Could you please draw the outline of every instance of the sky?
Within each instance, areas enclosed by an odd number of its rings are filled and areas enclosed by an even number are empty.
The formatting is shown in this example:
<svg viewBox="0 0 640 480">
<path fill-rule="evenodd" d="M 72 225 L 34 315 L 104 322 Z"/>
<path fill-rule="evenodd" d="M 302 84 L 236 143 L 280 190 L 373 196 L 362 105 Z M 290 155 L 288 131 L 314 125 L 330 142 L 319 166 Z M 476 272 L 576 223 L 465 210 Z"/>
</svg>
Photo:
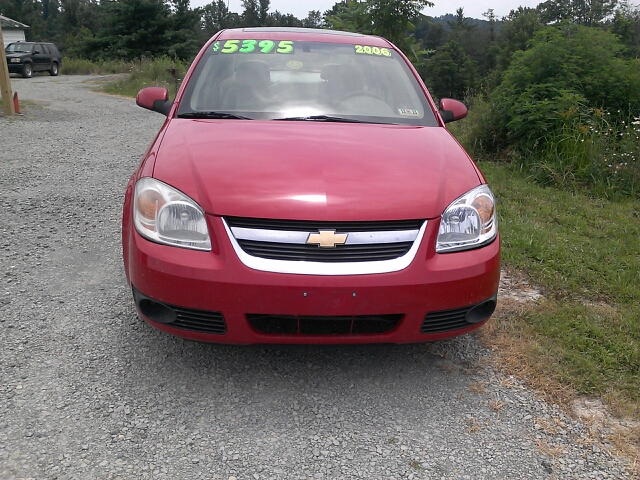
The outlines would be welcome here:
<svg viewBox="0 0 640 480">
<path fill-rule="evenodd" d="M 465 17 L 477 18 L 482 19 L 482 14 L 492 7 L 495 15 L 499 18 L 508 15 L 511 9 L 516 9 L 520 6 L 534 7 L 545 0 L 459 0 L 449 1 L 431 0 L 436 6 L 427 8 L 422 13 L 434 17 L 449 13 L 453 14 L 461 6 L 464 10 Z M 310 10 L 318 10 L 323 13 L 335 4 L 337 0 L 271 0 L 270 12 L 277 10 L 284 14 L 291 14 L 301 19 L 305 18 Z M 229 9 L 233 12 L 242 13 L 241 0 L 226 0 L 229 4 Z M 191 0 L 192 7 L 202 6 L 212 2 L 210 0 Z"/>
</svg>

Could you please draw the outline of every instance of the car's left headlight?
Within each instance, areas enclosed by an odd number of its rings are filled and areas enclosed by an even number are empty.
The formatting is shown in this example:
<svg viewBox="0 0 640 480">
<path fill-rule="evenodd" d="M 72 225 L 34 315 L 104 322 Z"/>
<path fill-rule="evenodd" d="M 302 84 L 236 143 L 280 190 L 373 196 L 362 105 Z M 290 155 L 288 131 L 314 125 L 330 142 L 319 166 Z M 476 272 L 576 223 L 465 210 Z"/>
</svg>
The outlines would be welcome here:
<svg viewBox="0 0 640 480">
<path fill-rule="evenodd" d="M 192 249 L 210 251 L 212 247 L 204 212 L 196 202 L 184 194 L 164 183 L 151 178 L 142 178 L 136 183 L 134 199 L 134 224 L 139 234 L 158 243 Z"/>
<path fill-rule="evenodd" d="M 12 58 L 11 61 L 11 63 L 19 63 L 21 62 L 21 58 Z"/>
<path fill-rule="evenodd" d="M 442 215 L 436 245 L 436 252 L 443 253 L 471 249 L 485 245 L 494 240 L 497 234 L 497 220 L 494 195 L 487 185 L 481 185 L 452 202 Z"/>
</svg>

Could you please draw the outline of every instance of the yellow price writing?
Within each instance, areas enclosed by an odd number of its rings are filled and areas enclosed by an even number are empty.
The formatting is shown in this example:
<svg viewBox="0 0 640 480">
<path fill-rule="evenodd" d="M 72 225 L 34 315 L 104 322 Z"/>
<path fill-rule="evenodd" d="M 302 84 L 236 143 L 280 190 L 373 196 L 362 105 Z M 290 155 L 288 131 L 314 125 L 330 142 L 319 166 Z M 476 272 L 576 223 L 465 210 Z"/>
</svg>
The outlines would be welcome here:
<svg viewBox="0 0 640 480">
<path fill-rule="evenodd" d="M 392 57 L 391 51 L 387 48 L 373 47 L 371 46 L 355 45 L 355 53 L 358 54 L 374 55 L 377 56 Z"/>
</svg>

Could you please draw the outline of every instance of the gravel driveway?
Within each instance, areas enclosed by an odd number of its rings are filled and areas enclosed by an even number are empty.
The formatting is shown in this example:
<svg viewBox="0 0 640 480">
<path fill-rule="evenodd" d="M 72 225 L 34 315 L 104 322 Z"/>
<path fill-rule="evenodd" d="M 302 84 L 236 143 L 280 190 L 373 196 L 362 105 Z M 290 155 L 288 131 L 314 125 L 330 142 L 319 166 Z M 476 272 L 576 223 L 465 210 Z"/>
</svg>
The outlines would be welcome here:
<svg viewBox="0 0 640 480">
<path fill-rule="evenodd" d="M 234 347 L 193 343 L 158 333 L 137 318 L 122 268 L 120 240 L 121 205 L 126 181 L 162 123 L 163 116 L 138 108 L 133 101 L 94 93 L 96 77 L 37 76 L 31 79 L 11 78 L 26 115 L 7 119 L 0 114 L 1 259 L 0 306 L 0 478 L 73 479 L 347 479 L 541 479 L 630 478 L 622 461 L 589 436 L 588 427 L 539 400 L 516 381 L 497 374 L 481 360 L 488 355 L 472 335 L 432 345 L 312 347 Z"/>
</svg>

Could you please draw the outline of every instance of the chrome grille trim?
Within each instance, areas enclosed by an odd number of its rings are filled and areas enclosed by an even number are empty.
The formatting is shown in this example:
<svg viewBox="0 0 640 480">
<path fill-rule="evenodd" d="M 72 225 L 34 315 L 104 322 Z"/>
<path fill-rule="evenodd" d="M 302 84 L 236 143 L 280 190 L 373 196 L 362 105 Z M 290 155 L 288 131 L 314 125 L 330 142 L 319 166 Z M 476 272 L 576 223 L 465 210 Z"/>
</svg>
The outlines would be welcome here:
<svg viewBox="0 0 640 480">
<path fill-rule="evenodd" d="M 259 237 L 261 241 L 271 241 L 275 238 L 277 243 L 286 243 L 305 244 L 310 232 L 293 231 L 295 232 L 242 228 L 244 227 L 229 227 L 225 219 L 221 218 L 229 239 L 239 259 L 246 266 L 254 270 L 275 273 L 310 275 L 323 275 L 327 276 L 336 275 L 359 275 L 389 273 L 402 270 L 410 265 L 416 255 L 426 231 L 427 221 L 423 222 L 419 230 L 368 232 L 343 232 L 355 236 L 355 244 L 395 243 L 392 238 L 407 238 L 414 243 L 406 254 L 394 259 L 368 262 L 349 262 L 333 263 L 306 261 L 290 261 L 261 258 L 247 254 L 239 244 L 233 232 L 238 232 L 242 239 L 247 236 Z M 285 242 L 280 239 L 290 240 Z"/>
<path fill-rule="evenodd" d="M 262 230 L 240 227 L 229 227 L 235 239 L 267 242 L 297 244 L 305 244 L 311 232 L 301 231 Z M 346 232 L 338 231 L 335 233 L 349 233 L 345 245 L 381 244 L 390 243 L 413 242 L 419 234 L 419 230 L 407 230 L 405 231 L 387 231 L 365 232 Z"/>
</svg>

